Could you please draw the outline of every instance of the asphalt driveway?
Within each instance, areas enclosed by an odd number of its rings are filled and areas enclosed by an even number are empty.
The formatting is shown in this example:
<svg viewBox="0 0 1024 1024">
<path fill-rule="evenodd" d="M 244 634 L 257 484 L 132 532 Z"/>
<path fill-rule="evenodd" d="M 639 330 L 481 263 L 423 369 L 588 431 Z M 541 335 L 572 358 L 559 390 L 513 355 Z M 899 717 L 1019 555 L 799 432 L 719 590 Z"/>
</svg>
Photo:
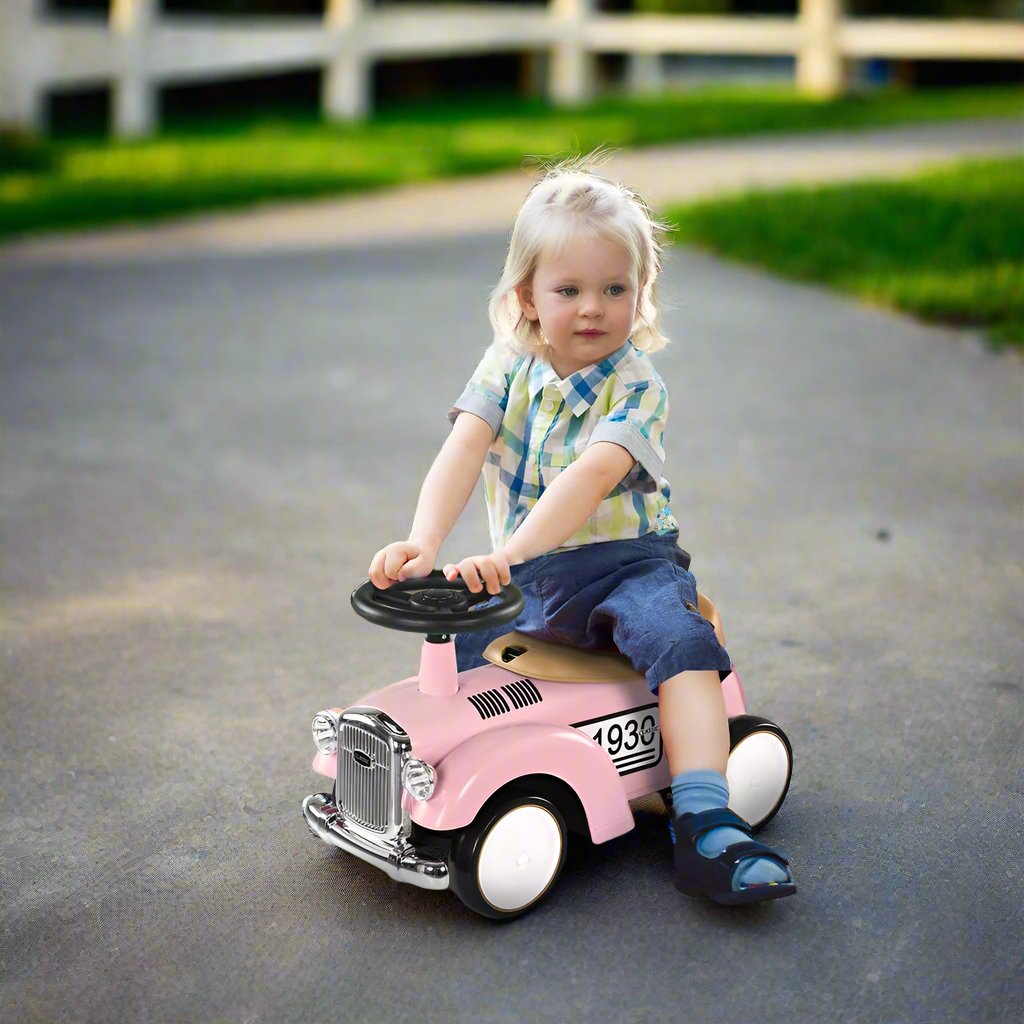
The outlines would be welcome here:
<svg viewBox="0 0 1024 1024">
<path fill-rule="evenodd" d="M 654 358 L 673 393 L 666 470 L 697 580 L 718 605 L 753 710 L 781 722 L 796 748 L 793 789 L 764 838 L 791 854 L 799 895 L 768 907 L 728 911 L 675 893 L 665 823 L 657 799 L 637 803 L 634 833 L 576 853 L 554 897 L 522 920 L 499 926 L 473 916 L 452 897 L 406 887 L 314 840 L 300 819 L 299 802 L 319 784 L 311 771 L 310 715 L 415 671 L 419 639 L 358 620 L 347 601 L 375 549 L 407 531 L 422 477 L 449 427 L 444 415 L 487 341 L 485 299 L 503 258 L 504 232 L 336 250 L 171 254 L 148 260 L 5 261 L 0 270 L 0 812 L 0 1014 L 5 1021 L 387 1021 L 862 1022 L 1018 1022 L 1022 991 L 1021 738 L 1024 701 L 1024 362 L 988 352 L 972 334 L 935 328 L 682 249 L 670 255 L 663 288 L 673 346 Z M 447 561 L 487 542 L 479 493 L 440 556 Z"/>
</svg>

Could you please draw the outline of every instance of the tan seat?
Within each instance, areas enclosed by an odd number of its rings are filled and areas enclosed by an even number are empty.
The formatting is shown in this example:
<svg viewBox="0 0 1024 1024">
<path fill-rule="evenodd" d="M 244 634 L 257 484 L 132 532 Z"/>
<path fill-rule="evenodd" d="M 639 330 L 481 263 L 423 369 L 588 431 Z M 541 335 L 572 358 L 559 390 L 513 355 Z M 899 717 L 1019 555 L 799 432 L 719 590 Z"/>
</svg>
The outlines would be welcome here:
<svg viewBox="0 0 1024 1024">
<path fill-rule="evenodd" d="M 644 675 L 634 670 L 628 659 L 616 650 L 591 651 L 544 641 L 512 631 L 492 641 L 482 654 L 487 661 L 497 666 L 539 678 L 561 682 L 620 682 L 644 680 Z M 698 611 L 713 624 L 718 641 L 724 646 L 725 640 L 720 618 L 712 602 L 698 592 Z"/>
</svg>

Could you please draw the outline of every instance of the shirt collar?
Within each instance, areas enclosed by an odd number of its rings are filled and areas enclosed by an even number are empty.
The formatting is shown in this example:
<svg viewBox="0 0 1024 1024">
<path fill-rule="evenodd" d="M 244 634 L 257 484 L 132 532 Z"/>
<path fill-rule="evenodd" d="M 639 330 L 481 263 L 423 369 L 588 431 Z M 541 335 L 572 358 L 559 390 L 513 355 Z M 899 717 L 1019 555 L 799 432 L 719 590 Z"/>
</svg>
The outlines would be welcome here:
<svg viewBox="0 0 1024 1024">
<path fill-rule="evenodd" d="M 600 361 L 573 373 L 563 379 L 559 379 L 553 367 L 543 359 L 534 356 L 528 379 L 528 387 L 531 400 L 535 398 L 550 383 L 559 391 L 573 416 L 581 415 L 593 404 L 604 382 L 611 374 L 619 363 L 631 353 L 633 346 L 630 338 L 621 347 Z"/>
</svg>

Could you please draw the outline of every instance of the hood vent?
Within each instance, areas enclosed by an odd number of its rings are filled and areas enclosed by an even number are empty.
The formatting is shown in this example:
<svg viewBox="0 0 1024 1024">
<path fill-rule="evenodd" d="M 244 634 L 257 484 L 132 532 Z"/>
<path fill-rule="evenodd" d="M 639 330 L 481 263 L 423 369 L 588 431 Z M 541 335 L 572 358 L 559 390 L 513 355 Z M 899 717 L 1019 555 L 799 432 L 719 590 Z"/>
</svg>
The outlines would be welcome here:
<svg viewBox="0 0 1024 1024">
<path fill-rule="evenodd" d="M 468 697 L 482 719 L 487 719 L 508 713 L 514 709 L 521 709 L 534 704 L 540 703 L 543 699 L 539 691 L 533 683 L 527 679 L 520 679 L 513 683 L 504 685 L 499 688 L 486 691 Z"/>
<path fill-rule="evenodd" d="M 539 691 L 531 681 L 524 678 L 510 684 L 504 685 L 500 688 L 518 709 L 537 703 L 541 703 L 543 699 Z"/>
</svg>

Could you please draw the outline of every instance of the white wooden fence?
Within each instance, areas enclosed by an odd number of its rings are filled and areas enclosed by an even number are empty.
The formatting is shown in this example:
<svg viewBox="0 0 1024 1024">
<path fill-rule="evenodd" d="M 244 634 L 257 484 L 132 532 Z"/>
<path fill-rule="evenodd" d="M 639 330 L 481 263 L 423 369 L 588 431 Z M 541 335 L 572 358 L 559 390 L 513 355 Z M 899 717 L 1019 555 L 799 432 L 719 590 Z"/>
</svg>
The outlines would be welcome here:
<svg viewBox="0 0 1024 1024">
<path fill-rule="evenodd" d="M 114 132 L 125 137 L 149 134 L 156 129 L 160 86 L 238 76 L 318 68 L 323 70 L 322 105 L 327 116 L 343 121 L 364 118 L 372 111 L 372 71 L 375 61 L 515 52 L 545 52 L 549 55 L 548 94 L 555 103 L 572 105 L 588 101 L 595 88 L 594 56 L 603 53 L 627 54 L 632 89 L 655 89 L 660 83 L 659 56 L 667 54 L 781 55 L 795 57 L 797 87 L 809 93 L 828 96 L 844 90 L 846 61 L 865 57 L 1024 60 L 1024 21 L 855 19 L 843 17 L 843 0 L 799 0 L 799 15 L 782 17 L 666 16 L 600 13 L 592 0 L 549 0 L 547 6 L 415 5 L 376 6 L 366 0 L 327 0 L 324 18 L 166 16 L 159 14 L 159 0 L 110 0 L 107 20 L 42 16 L 39 0 L 0 0 L 0 123 L 43 128 L 47 89 L 111 84 Z"/>
</svg>

